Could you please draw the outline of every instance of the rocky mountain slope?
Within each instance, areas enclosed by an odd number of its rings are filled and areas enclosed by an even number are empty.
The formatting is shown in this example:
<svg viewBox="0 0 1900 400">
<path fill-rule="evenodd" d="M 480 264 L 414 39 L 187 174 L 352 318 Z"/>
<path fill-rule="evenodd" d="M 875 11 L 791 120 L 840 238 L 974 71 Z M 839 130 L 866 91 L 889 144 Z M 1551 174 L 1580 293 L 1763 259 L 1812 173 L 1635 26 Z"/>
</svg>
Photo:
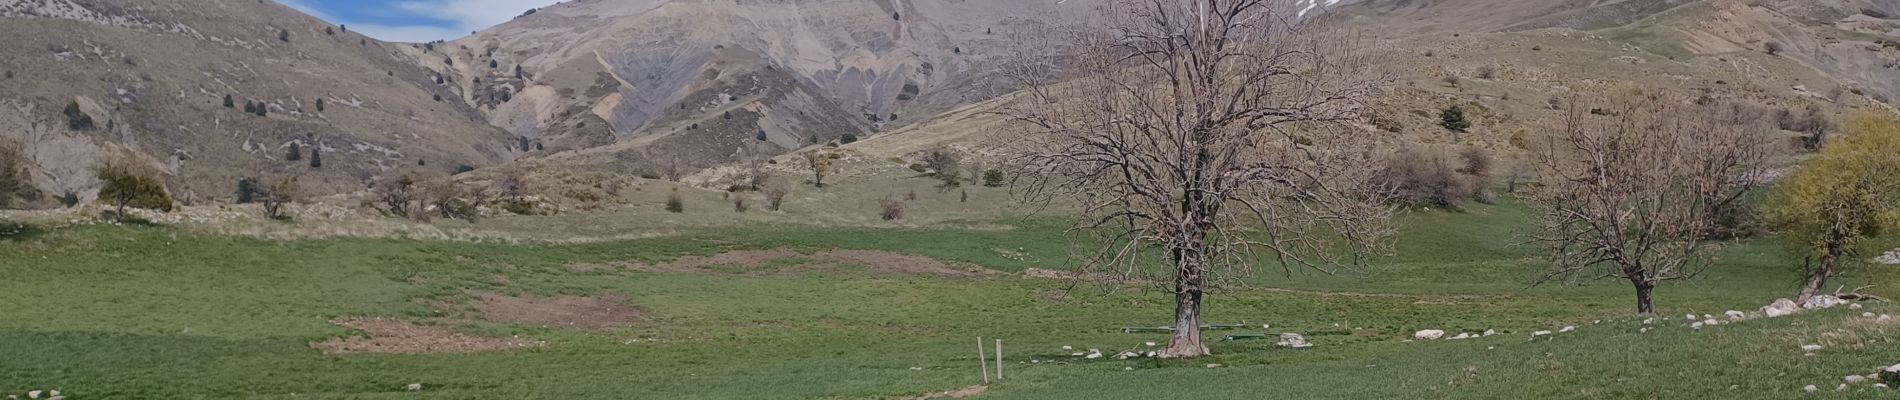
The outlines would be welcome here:
<svg viewBox="0 0 1900 400">
<path fill-rule="evenodd" d="M 475 110 L 431 82 L 433 76 L 417 66 L 410 45 L 379 42 L 264 0 L 155 1 L 141 0 L 0 0 L 0 95 L 0 138 L 25 146 L 36 185 L 45 193 L 90 199 L 98 186 L 88 169 L 111 152 L 129 152 L 164 172 L 175 196 L 186 201 L 233 198 L 238 178 L 299 173 L 308 192 L 323 193 L 360 189 L 367 182 L 409 168 L 423 168 L 440 175 L 460 165 L 483 166 L 514 159 L 510 137 Z M 245 112 L 247 104 L 259 104 L 265 112 Z M 301 151 L 296 161 L 289 160 L 293 144 Z"/>
</svg>

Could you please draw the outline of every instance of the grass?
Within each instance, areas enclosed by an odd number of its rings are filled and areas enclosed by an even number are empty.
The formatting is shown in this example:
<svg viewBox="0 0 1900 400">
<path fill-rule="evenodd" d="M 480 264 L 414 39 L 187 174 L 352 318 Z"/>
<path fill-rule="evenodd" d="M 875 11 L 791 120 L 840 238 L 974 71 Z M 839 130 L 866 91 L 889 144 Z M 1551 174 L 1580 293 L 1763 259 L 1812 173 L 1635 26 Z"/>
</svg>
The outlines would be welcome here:
<svg viewBox="0 0 1900 400">
<path fill-rule="evenodd" d="M 266 241 L 205 234 L 173 227 L 105 226 L 12 229 L 0 241 L 0 364 L 0 394 L 57 388 L 76 398 L 889 398 L 960 388 L 979 383 L 970 342 L 977 336 L 1007 340 L 1009 380 L 991 385 L 984 398 L 1788 398 L 1810 383 L 1831 389 L 1842 377 L 1900 360 L 1893 327 L 1860 323 L 1845 309 L 1690 331 L 1679 318 L 1638 334 L 1627 287 L 1615 281 L 1583 287 L 1528 287 L 1522 283 L 1536 265 L 1533 252 L 1510 239 L 1529 222 L 1521 205 L 1474 206 L 1462 213 L 1411 213 L 1396 256 L 1336 275 L 1305 272 L 1261 274 L 1247 287 L 1226 289 L 1209 297 L 1208 322 L 1272 323 L 1272 331 L 1304 332 L 1317 348 L 1285 351 L 1264 340 L 1210 343 L 1215 356 L 1193 360 L 1082 360 L 1059 347 L 1141 350 L 1164 334 L 1119 334 L 1118 327 L 1164 325 L 1169 319 L 1167 294 L 1135 287 L 1112 292 L 1007 274 L 978 278 L 938 278 L 843 268 L 766 276 L 705 272 L 574 272 L 570 264 L 660 261 L 741 249 L 882 249 L 1010 271 L 1061 266 L 1068 252 L 1057 221 L 1011 220 L 996 229 L 812 227 L 793 225 L 706 229 L 652 239 L 568 245 L 520 245 L 361 239 Z M 307 344 L 352 333 L 327 321 L 345 315 L 385 315 L 428 321 L 436 315 L 428 300 L 458 301 L 466 290 L 543 294 L 622 294 L 648 312 L 636 326 L 598 333 L 492 323 L 452 324 L 479 334 L 529 336 L 549 343 L 541 348 L 463 355 L 322 355 Z M 1773 244 L 1736 245 L 1705 279 L 1658 289 L 1663 315 L 1749 309 L 1791 293 L 1795 285 Z M 1406 343 L 1411 332 L 1425 328 L 1458 331 L 1500 330 L 1501 336 L 1467 341 Z M 1842 282 L 1893 282 L 1891 270 L 1875 270 Z M 1530 341 L 1528 331 L 1581 326 L 1582 330 Z M 1798 353 L 1804 343 L 1826 343 L 1830 348 L 1811 358 Z M 799 268 L 796 258 L 765 266 L 779 272 Z M 419 394 L 402 390 L 410 382 L 425 385 Z"/>
</svg>

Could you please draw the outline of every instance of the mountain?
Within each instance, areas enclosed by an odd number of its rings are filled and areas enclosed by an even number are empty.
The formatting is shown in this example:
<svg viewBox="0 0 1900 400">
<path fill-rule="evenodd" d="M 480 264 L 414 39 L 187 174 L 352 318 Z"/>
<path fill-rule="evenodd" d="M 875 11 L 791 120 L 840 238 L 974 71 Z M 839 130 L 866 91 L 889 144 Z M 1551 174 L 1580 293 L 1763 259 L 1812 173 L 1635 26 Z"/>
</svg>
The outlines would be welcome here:
<svg viewBox="0 0 1900 400">
<path fill-rule="evenodd" d="M 427 67 L 445 70 L 494 125 L 544 145 L 546 152 L 578 164 L 607 164 L 650 169 L 677 162 L 703 167 L 751 156 L 775 154 L 848 136 L 865 137 L 885 129 L 925 120 L 950 109 L 996 96 L 986 78 L 1007 30 L 1033 23 L 1049 8 L 1080 7 L 1097 1 L 836 0 L 744 1 L 583 0 L 553 5 L 460 40 L 435 46 L 449 62 L 432 62 Z"/>
<path fill-rule="evenodd" d="M 0 137 L 25 145 L 37 187 L 53 195 L 69 193 L 88 201 L 99 186 L 88 169 L 111 152 L 128 151 L 164 172 L 175 196 L 187 201 L 233 198 L 239 178 L 299 173 L 308 192 L 319 194 L 361 189 L 375 179 L 418 167 L 440 175 L 460 165 L 487 166 L 516 158 L 510 135 L 486 123 L 484 116 L 432 82 L 433 75 L 416 65 L 419 48 L 377 41 L 265 0 L 0 0 L 0 82 Z M 65 110 L 71 106 L 94 124 L 74 130 Z M 262 104 L 265 116 L 244 112 L 246 103 Z M 294 143 L 303 152 L 292 162 L 288 151 Z M 321 157 L 321 167 L 311 167 L 310 157 Z"/>
</svg>

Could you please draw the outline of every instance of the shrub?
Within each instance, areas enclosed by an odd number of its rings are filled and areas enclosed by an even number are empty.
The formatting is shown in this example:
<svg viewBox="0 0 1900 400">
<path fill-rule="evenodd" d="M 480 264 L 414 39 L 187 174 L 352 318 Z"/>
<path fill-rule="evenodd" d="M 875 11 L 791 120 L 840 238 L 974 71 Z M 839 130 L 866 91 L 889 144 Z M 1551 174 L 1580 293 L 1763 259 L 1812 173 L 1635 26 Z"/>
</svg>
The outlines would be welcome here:
<svg viewBox="0 0 1900 400">
<path fill-rule="evenodd" d="M 665 210 L 674 213 L 682 213 L 685 211 L 682 198 L 678 192 L 676 187 L 669 195 L 665 203 Z"/>
<path fill-rule="evenodd" d="M 297 142 L 291 142 L 288 147 L 288 151 L 286 155 L 286 161 L 302 161 L 302 156 L 301 145 Z"/>
<path fill-rule="evenodd" d="M 960 186 L 960 177 L 962 169 L 963 155 L 956 150 L 946 147 L 940 147 L 927 151 L 923 158 L 922 163 L 931 175 L 942 181 L 940 188 L 946 189 Z"/>
<path fill-rule="evenodd" d="M 266 117 L 268 114 L 268 110 L 269 108 L 267 104 L 263 102 L 258 102 L 254 110 L 255 115 L 259 117 Z"/>
<path fill-rule="evenodd" d="M 1386 180 L 1386 185 L 1395 191 L 1396 200 L 1404 204 L 1415 206 L 1434 206 L 1448 208 L 1456 207 L 1458 203 L 1470 197 L 1468 181 L 1462 177 L 1446 159 L 1415 149 L 1408 148 L 1396 154 L 1389 160 L 1382 176 Z"/>
<path fill-rule="evenodd" d="M 1827 134 L 1835 129 L 1835 124 L 1822 110 L 1814 106 L 1810 106 L 1798 114 L 1786 108 L 1775 111 L 1774 118 L 1778 127 L 1783 130 L 1804 133 L 1803 144 L 1810 150 L 1819 149 Z"/>
<path fill-rule="evenodd" d="M 115 157 L 93 168 L 95 173 L 103 184 L 99 193 L 99 200 L 108 202 L 117 209 L 115 216 L 122 221 L 126 216 L 124 210 L 129 207 L 169 212 L 173 210 L 173 201 L 157 174 L 147 166 L 142 165 L 128 157 Z"/>
<path fill-rule="evenodd" d="M 315 104 L 317 111 L 321 112 L 325 111 L 325 101 L 322 97 L 315 100 Z"/>
<path fill-rule="evenodd" d="M 273 180 L 260 198 L 266 218 L 287 220 L 288 216 L 285 212 L 285 206 L 294 202 L 298 195 L 297 180 L 296 176 L 283 176 Z"/>
<path fill-rule="evenodd" d="M 983 174 L 983 185 L 987 187 L 998 187 L 1003 186 L 1006 182 L 1006 175 L 1002 170 L 993 168 L 986 170 Z"/>
<path fill-rule="evenodd" d="M 840 144 L 850 144 L 854 143 L 860 139 L 854 134 L 846 134 L 840 137 Z"/>
<path fill-rule="evenodd" d="M 77 206 L 80 201 L 79 195 L 75 192 L 71 191 L 67 191 L 56 198 L 63 207 L 70 208 Z"/>
<path fill-rule="evenodd" d="M 387 181 L 376 186 L 373 190 L 382 209 L 387 214 L 407 218 L 412 216 L 416 201 L 417 193 L 415 180 L 407 174 Z"/>
<path fill-rule="evenodd" d="M 260 187 L 255 178 L 242 178 L 237 181 L 236 203 L 241 204 L 255 203 L 264 192 L 264 188 Z"/>
<path fill-rule="evenodd" d="M 1478 78 L 1481 79 L 1490 80 L 1495 78 L 1497 71 L 1496 66 L 1486 65 L 1478 68 L 1476 72 Z"/>
<path fill-rule="evenodd" d="M 223 106 L 226 108 L 235 108 L 234 100 L 234 96 L 228 94 L 223 97 Z"/>
<path fill-rule="evenodd" d="M 280 30 L 278 37 L 281 41 L 286 42 L 290 42 L 290 33 L 286 30 Z"/>
<path fill-rule="evenodd" d="M 95 123 L 92 117 L 83 111 L 76 100 L 69 103 L 63 111 L 68 123 L 69 128 L 73 130 L 80 131 L 90 130 L 95 127 Z"/>
<path fill-rule="evenodd" d="M 462 164 L 457 166 L 454 170 L 454 174 L 461 174 L 474 171 L 477 169 L 472 166 L 466 164 Z"/>
<path fill-rule="evenodd" d="M 880 201 L 880 208 L 879 217 L 885 221 L 894 221 L 902 218 L 904 211 L 904 203 L 893 198 L 887 197 Z"/>
<path fill-rule="evenodd" d="M 1772 55 L 1778 55 L 1784 48 L 1782 44 L 1776 41 L 1769 41 L 1764 44 L 1764 49 L 1767 54 Z"/>
<path fill-rule="evenodd" d="M 15 205 L 16 200 L 23 199 L 30 199 L 38 196 L 38 192 L 33 185 L 27 170 L 27 164 L 25 154 L 18 145 L 0 138 L 0 208 L 9 208 Z"/>
<path fill-rule="evenodd" d="M 771 211 L 781 211 L 785 197 L 789 194 L 789 189 L 782 185 L 774 185 L 765 190 L 766 208 Z"/>
<path fill-rule="evenodd" d="M 316 148 L 313 148 L 310 153 L 309 167 L 314 168 L 321 168 L 323 164 L 321 156 L 320 149 Z"/>
<path fill-rule="evenodd" d="M 248 100 L 244 107 L 243 111 L 248 114 L 254 114 L 256 109 L 256 104 L 253 102 Z"/>
<path fill-rule="evenodd" d="M 467 192 L 459 185 L 450 179 L 443 179 L 428 186 L 426 192 L 429 204 L 434 207 L 437 214 L 443 218 L 463 220 L 473 222 L 479 218 L 480 192 Z"/>
<path fill-rule="evenodd" d="M 1464 132 L 1468 130 L 1471 125 L 1461 107 L 1461 106 L 1454 105 L 1442 111 L 1441 116 L 1441 126 L 1449 130 L 1456 132 Z"/>
<path fill-rule="evenodd" d="M 740 213 L 744 213 L 748 211 L 750 207 L 746 199 L 746 196 L 741 195 L 739 196 L 733 196 L 734 211 Z"/>
<path fill-rule="evenodd" d="M 1452 87 L 1459 87 L 1461 83 L 1461 77 L 1456 75 L 1449 75 L 1442 79 L 1447 84 Z"/>
</svg>

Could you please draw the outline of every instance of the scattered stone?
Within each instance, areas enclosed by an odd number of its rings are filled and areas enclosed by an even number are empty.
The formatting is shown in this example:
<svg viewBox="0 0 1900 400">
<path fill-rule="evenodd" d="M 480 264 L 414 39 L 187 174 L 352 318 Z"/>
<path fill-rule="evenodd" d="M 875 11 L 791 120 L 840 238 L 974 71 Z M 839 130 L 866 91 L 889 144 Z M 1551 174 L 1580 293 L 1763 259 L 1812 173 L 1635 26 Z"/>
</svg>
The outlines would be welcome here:
<svg viewBox="0 0 1900 400">
<path fill-rule="evenodd" d="M 1715 318 L 1712 316 L 1714 315 L 1707 314 L 1703 314 L 1702 317 L 1702 319 L 1706 320 Z"/>
<path fill-rule="evenodd" d="M 1868 318 L 1872 318 L 1876 317 L 1876 315 L 1870 312 L 1864 312 L 1861 317 Z"/>
<path fill-rule="evenodd" d="M 1103 355 L 1100 350 L 1091 348 L 1085 356 L 1086 359 L 1099 359 L 1103 357 Z"/>
<path fill-rule="evenodd" d="M 1803 388 L 1804 391 L 1810 393 L 1814 393 L 1819 391 L 1818 387 L 1814 385 L 1808 385 L 1804 387 Z"/>
<path fill-rule="evenodd" d="M 1771 318 L 1775 318 L 1794 314 L 1800 311 L 1800 307 L 1796 305 L 1793 301 L 1785 298 L 1781 298 L 1776 300 L 1768 306 L 1764 306 L 1761 310 L 1766 317 Z"/>
<path fill-rule="evenodd" d="M 1131 367 L 1124 367 L 1124 371 L 1131 371 L 1134 369 Z"/>
<path fill-rule="evenodd" d="M 1472 338 L 1473 336 L 1468 333 L 1461 332 L 1459 334 L 1449 338 L 1451 340 L 1460 340 Z"/>
<path fill-rule="evenodd" d="M 413 383 L 405 386 L 405 391 L 416 392 L 422 390 L 422 385 L 419 383 Z M 913 370 L 920 370 L 921 368 L 912 367 Z"/>
<path fill-rule="evenodd" d="M 34 390 L 27 393 L 29 399 L 38 399 L 43 392 L 39 390 Z"/>
<path fill-rule="evenodd" d="M 1656 318 L 1650 317 L 1652 318 L 1647 318 L 1641 322 L 1645 325 L 1650 325 L 1654 323 L 1655 319 Z"/>
<path fill-rule="evenodd" d="M 1745 319 L 1746 318 L 1746 314 L 1740 311 L 1730 310 L 1725 312 L 1725 313 L 1729 320 L 1733 321 Z"/>
<path fill-rule="evenodd" d="M 1639 333 L 1645 333 L 1649 331 L 1651 329 L 1648 327 L 1644 327 L 1640 329 L 1639 328 Z"/>
<path fill-rule="evenodd" d="M 1118 354 L 1116 358 L 1124 360 L 1130 358 L 1137 357 L 1141 354 L 1130 351 L 1125 351 Z"/>
<path fill-rule="evenodd" d="M 1151 358 L 1155 357 L 1157 353 L 1153 351 L 1149 351 L 1145 353 L 1146 358 L 1147 356 Z"/>
<path fill-rule="evenodd" d="M 1704 326 L 1715 326 L 1721 324 L 1721 321 L 1716 319 L 1711 318 L 1703 321 Z"/>
<path fill-rule="evenodd" d="M 1858 303 L 1852 303 L 1847 306 L 1851 310 L 1859 310 L 1863 308 L 1864 306 Z"/>
<path fill-rule="evenodd" d="M 1220 364 L 1208 364 L 1207 363 L 1206 368 L 1217 368 L 1223 366 Z"/>
<path fill-rule="evenodd" d="M 1153 347 L 1157 345 L 1157 343 L 1155 342 L 1145 342 L 1145 346 L 1149 347 Z"/>
<path fill-rule="evenodd" d="M 924 369 L 920 367 L 910 367 L 910 370 L 913 371 L 921 371 Z M 1032 360 L 1032 363 L 1035 363 L 1035 360 Z"/>
<path fill-rule="evenodd" d="M 1560 333 L 1564 333 L 1571 332 L 1575 331 L 1577 328 L 1573 326 L 1565 326 L 1559 330 Z"/>
<path fill-rule="evenodd" d="M 1072 351 L 1074 347 L 1066 345 L 1064 346 L 1062 346 L 1062 350 L 1067 351 Z"/>
<path fill-rule="evenodd" d="M 1690 327 L 1693 329 L 1701 329 L 1704 325 L 1704 323 L 1699 321 L 1691 324 Z"/>
<path fill-rule="evenodd" d="M 1830 295 L 1817 295 L 1810 298 L 1806 303 L 1802 304 L 1802 308 L 1809 309 L 1825 309 L 1847 304 L 1847 301 Z"/>
<path fill-rule="evenodd" d="M 1531 334 L 1533 338 L 1541 336 L 1551 335 L 1553 333 L 1550 331 L 1536 331 Z"/>
<path fill-rule="evenodd" d="M 1844 391 L 1847 389 L 1848 385 L 1844 383 L 1843 384 L 1839 384 L 1836 389 L 1836 391 Z"/>
<path fill-rule="evenodd" d="M 1849 384 L 1860 384 L 1866 382 L 1867 379 L 1863 376 L 1859 375 L 1849 375 L 1844 378 L 1844 381 Z"/>
<path fill-rule="evenodd" d="M 1825 348 L 1821 345 L 1813 344 L 1803 345 L 1800 347 L 1802 351 L 1807 352 L 1817 352 Z"/>
<path fill-rule="evenodd" d="M 1492 329 L 1488 329 L 1483 332 L 1482 336 L 1488 337 L 1489 336 L 1493 336 L 1497 334 L 1498 333 L 1496 330 Z"/>
<path fill-rule="evenodd" d="M 1414 338 L 1422 340 L 1436 340 L 1444 336 L 1446 332 L 1442 330 L 1422 330 L 1415 333 Z"/>
<path fill-rule="evenodd" d="M 1303 348 L 1312 347 L 1312 344 L 1308 343 L 1302 335 L 1295 333 L 1284 333 L 1280 335 L 1278 345 L 1282 347 L 1297 348 Z"/>
<path fill-rule="evenodd" d="M 1885 389 L 1889 388 L 1889 386 L 1883 383 L 1876 383 L 1871 386 L 1877 389 Z"/>
<path fill-rule="evenodd" d="M 1685 320 L 1689 320 L 1691 321 L 1698 320 L 1697 316 L 1693 314 L 1689 314 L 1685 316 Z"/>
<path fill-rule="evenodd" d="M 1075 352 L 1070 354 L 1072 356 L 1080 357 L 1086 355 L 1086 353 L 1082 352 Z"/>
</svg>

